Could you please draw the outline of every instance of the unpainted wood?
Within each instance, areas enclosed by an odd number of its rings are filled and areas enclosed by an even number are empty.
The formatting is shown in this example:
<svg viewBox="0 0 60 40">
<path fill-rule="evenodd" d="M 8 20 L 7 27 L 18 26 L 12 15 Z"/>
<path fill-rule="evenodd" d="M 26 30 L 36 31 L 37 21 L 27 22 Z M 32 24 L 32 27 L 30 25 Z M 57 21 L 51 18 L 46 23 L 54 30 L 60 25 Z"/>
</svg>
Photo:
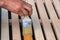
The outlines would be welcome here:
<svg viewBox="0 0 60 40">
<path fill-rule="evenodd" d="M 20 28 L 19 23 L 18 15 L 14 13 L 11 12 L 12 20 L 12 32 L 13 40 L 21 40 Z"/>
<path fill-rule="evenodd" d="M 1 19 L 1 40 L 9 40 L 9 28 L 8 17 L 8 11 L 7 10 L 2 8 Z"/>
<path fill-rule="evenodd" d="M 45 0 L 45 1 L 49 14 L 51 18 L 52 23 L 53 25 L 58 38 L 58 40 L 60 40 L 60 23 L 55 12 L 51 2 L 50 0 Z"/>
<path fill-rule="evenodd" d="M 43 26 L 45 33 L 47 40 L 55 40 L 55 39 L 51 26 L 46 12 L 44 7 L 43 2 L 42 0 L 36 0 L 36 1 L 38 8 L 41 19 Z"/>
</svg>

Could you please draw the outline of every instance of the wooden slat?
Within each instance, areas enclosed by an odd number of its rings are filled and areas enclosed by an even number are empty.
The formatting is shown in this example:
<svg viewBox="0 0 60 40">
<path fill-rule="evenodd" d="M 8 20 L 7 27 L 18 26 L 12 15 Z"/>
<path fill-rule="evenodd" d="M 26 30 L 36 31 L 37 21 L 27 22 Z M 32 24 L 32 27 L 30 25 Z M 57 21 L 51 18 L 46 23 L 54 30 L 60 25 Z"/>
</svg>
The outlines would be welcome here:
<svg viewBox="0 0 60 40">
<path fill-rule="evenodd" d="M 38 8 L 40 15 L 42 22 L 44 29 L 46 36 L 47 40 L 55 40 L 55 39 L 51 26 L 49 21 L 48 18 L 47 14 L 44 8 L 43 1 L 41 0 L 36 0 L 36 1 Z"/>
<path fill-rule="evenodd" d="M 30 3 L 32 6 L 33 10 L 33 14 L 31 16 L 33 24 L 34 31 L 35 35 L 35 39 L 38 40 L 44 40 L 43 35 L 41 28 L 38 17 L 36 10 L 34 3 L 34 1 L 32 0 L 27 0 L 29 4 Z"/>
<path fill-rule="evenodd" d="M 59 0 L 53 0 L 54 5 L 58 13 L 59 19 L 60 17 L 60 4 Z"/>
<path fill-rule="evenodd" d="M 14 14 L 16 13 L 11 13 L 12 15 L 12 32 L 13 40 L 21 40 L 20 29 L 19 24 L 18 15 Z"/>
<path fill-rule="evenodd" d="M 2 12 L 1 19 L 2 23 L 1 21 L 1 40 L 9 40 L 9 29 L 8 18 L 8 11 L 2 8 Z"/>
<path fill-rule="evenodd" d="M 58 39 L 59 40 L 60 40 L 60 24 L 56 14 L 52 5 L 52 4 L 50 0 L 45 0 L 46 5 L 50 16 L 52 21 L 52 23 L 56 32 Z"/>
</svg>

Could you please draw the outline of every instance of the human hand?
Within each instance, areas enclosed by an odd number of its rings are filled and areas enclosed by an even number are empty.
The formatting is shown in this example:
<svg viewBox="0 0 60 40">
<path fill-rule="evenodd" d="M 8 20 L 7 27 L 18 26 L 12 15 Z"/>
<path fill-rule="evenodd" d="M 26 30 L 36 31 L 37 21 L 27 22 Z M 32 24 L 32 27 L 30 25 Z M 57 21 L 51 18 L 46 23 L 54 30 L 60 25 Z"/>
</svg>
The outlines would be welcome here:
<svg viewBox="0 0 60 40">
<path fill-rule="evenodd" d="M 32 5 L 29 5 L 31 4 L 24 2 L 26 1 L 18 0 L 4 0 L 1 2 L 0 0 L 0 7 L 2 7 L 9 10 L 10 11 L 11 11 L 21 16 L 28 16 L 26 15 L 30 16 L 32 13 Z"/>
</svg>

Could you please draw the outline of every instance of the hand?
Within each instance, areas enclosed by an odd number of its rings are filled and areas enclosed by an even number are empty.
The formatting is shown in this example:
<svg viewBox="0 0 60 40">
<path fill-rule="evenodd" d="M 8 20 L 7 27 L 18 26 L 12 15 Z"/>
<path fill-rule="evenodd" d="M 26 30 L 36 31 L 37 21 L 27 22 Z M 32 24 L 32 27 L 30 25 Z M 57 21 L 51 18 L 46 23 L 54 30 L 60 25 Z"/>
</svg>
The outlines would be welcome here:
<svg viewBox="0 0 60 40">
<path fill-rule="evenodd" d="M 0 0 L 0 6 L 1 8 L 4 4 L 4 2 Z"/>
<path fill-rule="evenodd" d="M 8 10 L 13 12 L 16 13 L 21 16 L 25 16 L 29 15 L 29 17 L 32 13 L 32 5 L 29 4 L 24 1 L 20 0 L 3 0 L 3 2 L 0 2 L 0 6 L 1 4 L 3 8 L 8 9 Z"/>
</svg>

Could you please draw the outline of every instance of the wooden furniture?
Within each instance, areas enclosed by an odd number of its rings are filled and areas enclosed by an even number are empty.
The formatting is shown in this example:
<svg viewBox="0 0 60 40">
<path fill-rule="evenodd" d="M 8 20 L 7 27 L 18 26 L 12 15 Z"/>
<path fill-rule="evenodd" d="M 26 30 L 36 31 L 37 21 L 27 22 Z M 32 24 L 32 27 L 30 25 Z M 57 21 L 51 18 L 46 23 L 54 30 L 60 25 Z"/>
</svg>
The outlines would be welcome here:
<svg viewBox="0 0 60 40">
<path fill-rule="evenodd" d="M 58 0 L 26 0 L 26 2 L 30 3 L 32 5 L 33 9 L 33 14 L 31 15 L 32 23 L 33 23 L 32 26 L 32 31 L 33 35 L 32 38 L 34 38 L 30 40 L 60 40 L 60 1 Z M 12 13 L 14 12 L 9 12 L 8 10 L 1 8 L 0 11 L 0 40 L 24 40 L 23 36 L 22 33 L 23 35 L 22 30 L 23 32 L 22 25 L 20 16 L 17 16 L 19 15 Z M 27 38 L 29 37 L 25 37 Z M 28 40 L 29 40 L 30 39 L 28 39 Z"/>
</svg>

